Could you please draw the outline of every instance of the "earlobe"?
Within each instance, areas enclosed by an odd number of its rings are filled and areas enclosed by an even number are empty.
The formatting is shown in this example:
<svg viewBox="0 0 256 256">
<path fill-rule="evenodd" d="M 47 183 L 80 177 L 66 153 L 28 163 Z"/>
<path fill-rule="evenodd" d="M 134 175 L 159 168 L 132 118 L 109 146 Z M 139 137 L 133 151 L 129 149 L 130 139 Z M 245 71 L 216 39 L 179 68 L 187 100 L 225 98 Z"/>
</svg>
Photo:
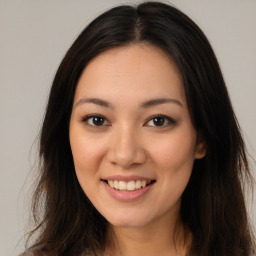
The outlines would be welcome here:
<svg viewBox="0 0 256 256">
<path fill-rule="evenodd" d="M 195 150 L 195 159 L 203 159 L 201 158 L 205 157 L 207 151 L 207 147 L 205 141 L 202 137 L 202 136 L 199 135 L 197 138 L 197 142 Z"/>
</svg>

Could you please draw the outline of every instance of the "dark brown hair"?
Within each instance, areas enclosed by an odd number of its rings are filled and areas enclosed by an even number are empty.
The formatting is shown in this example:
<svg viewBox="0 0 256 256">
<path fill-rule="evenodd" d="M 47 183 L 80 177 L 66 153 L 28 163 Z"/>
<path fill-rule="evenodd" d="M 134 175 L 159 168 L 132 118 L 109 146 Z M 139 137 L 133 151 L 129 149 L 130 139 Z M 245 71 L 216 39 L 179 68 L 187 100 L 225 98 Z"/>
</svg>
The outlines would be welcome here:
<svg viewBox="0 0 256 256">
<path fill-rule="evenodd" d="M 243 193 L 243 184 L 246 179 L 251 179 L 248 166 L 244 143 L 240 131 L 216 57 L 206 37 L 195 23 L 183 13 L 172 6 L 157 2 L 146 2 L 136 6 L 122 6 L 116 7 L 104 13 L 91 22 L 80 34 L 66 54 L 60 65 L 53 82 L 49 98 L 40 138 L 40 157 L 41 161 L 40 178 L 34 197 L 34 215 L 36 219 L 36 228 L 31 234 L 37 233 L 37 238 L 31 248 L 50 255 L 79 255 L 87 250 L 93 251 L 95 255 L 103 251 L 106 241 L 107 222 L 90 202 L 79 185 L 75 172 L 69 141 L 69 123 L 76 86 L 81 73 L 89 61 L 102 52 L 114 47 L 143 42 L 147 42 L 160 48 L 173 57 L 181 72 L 191 117 L 195 127 L 207 144 L 207 154 L 205 158 L 195 161 L 191 178 L 182 198 L 180 215 L 182 221 L 192 234 L 193 238 L 189 256 L 250 256 L 255 252 L 253 242 L 252 234 L 249 227 Z"/>
</svg>

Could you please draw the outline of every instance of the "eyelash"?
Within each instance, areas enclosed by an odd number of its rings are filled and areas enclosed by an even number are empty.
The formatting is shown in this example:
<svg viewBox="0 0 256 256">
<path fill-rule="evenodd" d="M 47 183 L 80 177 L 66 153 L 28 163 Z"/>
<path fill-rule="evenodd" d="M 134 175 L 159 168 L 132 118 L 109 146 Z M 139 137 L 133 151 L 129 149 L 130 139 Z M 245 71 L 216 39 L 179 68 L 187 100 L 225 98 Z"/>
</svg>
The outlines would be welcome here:
<svg viewBox="0 0 256 256">
<path fill-rule="evenodd" d="M 162 128 L 166 127 L 170 125 L 174 125 L 176 122 L 175 120 L 168 116 L 160 114 L 156 114 L 158 115 L 155 115 L 149 118 L 146 123 L 149 123 L 150 121 L 154 122 L 154 118 L 155 120 L 158 119 L 162 119 L 164 120 L 164 124 L 166 125 L 156 126 L 158 125 L 150 125 L 152 126 L 148 125 L 148 126 L 153 127 L 157 127 Z"/>
<path fill-rule="evenodd" d="M 107 126 L 110 126 L 109 122 L 108 122 L 104 116 L 96 114 L 92 114 L 94 115 L 89 115 L 84 117 L 82 120 L 82 122 L 86 123 L 90 126 L 95 127 Z M 89 122 L 90 119 L 94 119 L 92 118 L 98 118 L 103 120 L 104 122 L 103 124 L 99 125 L 91 124 Z M 107 122 L 107 125 L 105 124 L 104 123 Z"/>
<path fill-rule="evenodd" d="M 84 117 L 82 120 L 82 122 L 86 123 L 90 126 L 99 128 L 103 126 L 111 126 L 109 122 L 104 116 L 96 114 L 92 114 L 94 115 L 89 115 Z M 176 122 L 175 120 L 168 116 L 160 114 L 159 114 L 152 116 L 148 119 L 147 120 L 145 124 L 149 123 L 150 121 L 154 122 L 154 118 L 156 122 L 156 119 L 163 119 L 164 122 L 163 125 L 143 125 L 145 126 L 162 128 L 166 127 L 170 125 L 174 125 Z M 89 122 L 91 118 L 93 123 L 95 121 L 98 121 L 96 120 L 93 121 L 93 118 L 97 118 L 100 119 L 99 125 L 98 125 L 94 123 L 90 124 Z M 104 124 L 105 123 L 107 124 Z"/>
</svg>

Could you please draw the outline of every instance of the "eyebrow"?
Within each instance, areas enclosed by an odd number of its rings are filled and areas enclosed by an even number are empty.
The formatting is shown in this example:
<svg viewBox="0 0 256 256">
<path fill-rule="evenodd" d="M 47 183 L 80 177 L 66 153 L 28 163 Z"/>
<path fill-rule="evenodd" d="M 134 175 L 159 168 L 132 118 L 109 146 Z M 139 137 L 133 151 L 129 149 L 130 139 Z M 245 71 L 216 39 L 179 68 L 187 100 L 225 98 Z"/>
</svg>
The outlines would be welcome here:
<svg viewBox="0 0 256 256">
<path fill-rule="evenodd" d="M 75 107 L 81 104 L 86 103 L 91 103 L 101 106 L 108 108 L 114 109 L 113 105 L 110 103 L 104 100 L 97 98 L 83 98 L 79 100 L 78 100 L 76 104 L 75 103 Z"/>
<path fill-rule="evenodd" d="M 175 99 L 167 98 L 155 98 L 157 99 L 152 99 L 144 102 L 139 105 L 142 108 L 146 108 L 151 107 L 162 104 L 169 103 L 173 103 L 177 105 L 182 107 L 183 105 L 181 102 Z M 104 100 L 97 98 L 82 98 L 76 102 L 75 107 L 76 107 L 81 104 L 87 103 L 91 103 L 104 107 L 112 109 L 114 109 L 114 106 L 110 103 Z"/>
<path fill-rule="evenodd" d="M 140 104 L 140 107 L 145 108 L 151 107 L 157 105 L 168 103 L 172 103 L 177 104 L 177 105 L 182 107 L 184 105 L 181 102 L 175 99 L 167 98 L 158 98 L 150 100 L 143 102 L 144 103 Z"/>
</svg>

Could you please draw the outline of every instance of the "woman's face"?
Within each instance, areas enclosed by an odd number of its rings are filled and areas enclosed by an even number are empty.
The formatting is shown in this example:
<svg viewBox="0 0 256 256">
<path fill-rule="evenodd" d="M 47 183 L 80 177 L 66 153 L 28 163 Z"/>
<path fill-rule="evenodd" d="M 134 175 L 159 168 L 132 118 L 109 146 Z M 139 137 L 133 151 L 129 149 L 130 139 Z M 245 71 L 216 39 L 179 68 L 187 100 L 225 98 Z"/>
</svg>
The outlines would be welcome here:
<svg viewBox="0 0 256 256">
<path fill-rule="evenodd" d="M 155 223 L 166 218 L 171 219 L 178 216 L 180 206 L 181 196 L 190 178 L 194 160 L 203 157 L 205 153 L 202 143 L 197 143 L 197 135 L 190 118 L 180 72 L 171 57 L 160 49 L 146 44 L 140 44 L 111 49 L 102 53 L 91 61 L 84 70 L 79 80 L 75 94 L 70 123 L 70 141 L 77 178 L 84 192 L 96 208 L 112 225 L 120 227 L 140 227 Z"/>
</svg>

